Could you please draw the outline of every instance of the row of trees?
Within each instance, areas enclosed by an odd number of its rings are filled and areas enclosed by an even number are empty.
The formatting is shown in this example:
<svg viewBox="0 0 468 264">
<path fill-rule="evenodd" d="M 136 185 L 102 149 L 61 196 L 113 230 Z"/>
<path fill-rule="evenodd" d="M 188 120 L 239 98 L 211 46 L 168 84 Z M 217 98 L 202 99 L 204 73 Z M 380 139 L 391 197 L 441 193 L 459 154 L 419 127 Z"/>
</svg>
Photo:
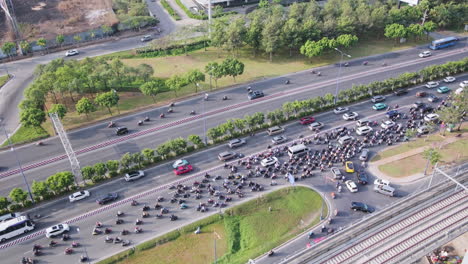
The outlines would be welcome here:
<svg viewBox="0 0 468 264">
<path fill-rule="evenodd" d="M 406 6 L 398 8 L 395 2 L 379 0 L 370 3 L 365 0 L 328 0 L 322 7 L 313 0 L 307 3 L 294 3 L 287 9 L 278 4 L 271 4 L 267 1 L 262 2 L 259 9 L 252 12 L 245 17 L 241 17 L 233 21 L 223 18 L 215 20 L 212 26 L 211 43 L 214 47 L 222 48 L 237 55 L 239 49 L 245 45 L 249 45 L 255 54 L 259 51 L 263 51 L 269 54 L 271 59 L 274 53 L 288 48 L 291 55 L 295 51 L 299 51 L 308 41 L 325 46 L 325 41 L 319 42 L 325 37 L 332 39 L 342 35 L 348 35 L 368 37 L 370 35 L 382 36 L 387 25 L 397 23 L 407 27 L 413 24 L 418 24 L 426 11 L 435 9 L 438 5 L 429 5 L 429 0 L 423 0 L 420 5 L 412 6 Z M 427 26 L 423 29 L 428 33 L 436 28 L 432 26 Z M 436 25 L 432 21 L 429 25 Z"/>
<path fill-rule="evenodd" d="M 321 55 L 323 54 L 323 52 L 329 51 L 339 47 L 348 48 L 358 42 L 358 37 L 353 35 L 347 34 L 338 36 L 336 39 L 331 39 L 324 37 L 318 41 L 314 41 L 308 40 L 305 44 L 300 47 L 300 53 L 304 55 L 309 58 Z"/>
<path fill-rule="evenodd" d="M 209 129 L 206 134 L 215 144 L 226 139 L 240 136 L 276 124 L 280 124 L 293 119 L 328 109 L 336 106 L 334 102 L 334 95 L 329 93 L 322 96 L 299 101 L 285 102 L 281 108 L 266 113 L 260 112 L 248 115 L 243 118 L 228 119 L 225 123 Z M 145 148 L 140 152 L 124 154 L 119 161 L 113 160 L 88 166 L 82 168 L 83 179 L 89 184 L 94 184 L 106 179 L 119 175 L 133 169 L 140 169 L 152 165 L 156 162 L 167 160 L 173 157 L 206 147 L 199 135 L 189 135 L 187 139 L 177 138 L 159 145 L 153 149 Z M 367 85 L 358 85 L 346 90 L 342 90 L 338 95 L 337 105 L 344 104 L 367 98 L 373 95 L 387 93 L 399 88 L 405 87 L 450 75 L 468 71 L 468 57 L 459 61 L 426 67 L 417 73 L 405 73 L 395 78 L 371 83 Z M 33 182 L 32 187 L 32 193 L 36 200 L 44 200 L 64 193 L 76 188 L 73 176 L 70 172 L 60 172 L 43 181 Z M 442 108 L 438 113 L 445 124 L 460 125 L 468 110 L 468 92 L 466 88 L 462 93 L 452 96 L 451 102 L 448 107 Z M 20 188 L 14 188 L 9 195 L 10 201 L 5 197 L 0 197 L 0 211 L 8 208 L 13 211 L 22 206 L 28 206 L 32 202 L 28 200 L 28 193 Z M 10 200 L 16 202 L 12 206 Z"/>
<path fill-rule="evenodd" d="M 425 34 L 429 37 L 429 32 L 436 30 L 437 26 L 434 22 L 430 21 L 423 25 L 419 24 L 412 24 L 406 27 L 403 25 L 395 23 L 386 26 L 384 35 L 388 38 L 396 39 L 397 44 L 402 38 L 413 37 L 417 39 Z"/>
</svg>

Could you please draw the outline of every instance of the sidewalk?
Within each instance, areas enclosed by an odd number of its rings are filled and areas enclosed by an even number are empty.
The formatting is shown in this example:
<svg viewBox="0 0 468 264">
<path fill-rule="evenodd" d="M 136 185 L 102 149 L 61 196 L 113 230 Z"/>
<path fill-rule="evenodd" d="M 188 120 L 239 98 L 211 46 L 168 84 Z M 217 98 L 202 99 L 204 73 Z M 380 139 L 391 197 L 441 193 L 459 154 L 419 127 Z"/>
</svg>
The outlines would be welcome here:
<svg viewBox="0 0 468 264">
<path fill-rule="evenodd" d="M 398 178 L 388 176 L 380 171 L 378 168 L 381 165 L 400 160 L 422 153 L 426 149 L 432 146 L 423 146 L 403 153 L 386 158 L 380 160 L 375 162 L 369 163 L 368 171 L 379 178 L 388 180 L 392 182 L 403 184 L 407 183 L 411 183 L 421 179 L 425 177 L 424 173 L 419 173 L 411 175 L 406 177 Z M 459 138 L 454 137 L 450 137 L 441 142 L 439 146 L 441 148 L 445 146 L 458 140 Z M 466 138 L 466 134 L 462 134 L 462 138 Z M 401 145 L 396 145 L 391 148 L 397 147 Z"/>
</svg>

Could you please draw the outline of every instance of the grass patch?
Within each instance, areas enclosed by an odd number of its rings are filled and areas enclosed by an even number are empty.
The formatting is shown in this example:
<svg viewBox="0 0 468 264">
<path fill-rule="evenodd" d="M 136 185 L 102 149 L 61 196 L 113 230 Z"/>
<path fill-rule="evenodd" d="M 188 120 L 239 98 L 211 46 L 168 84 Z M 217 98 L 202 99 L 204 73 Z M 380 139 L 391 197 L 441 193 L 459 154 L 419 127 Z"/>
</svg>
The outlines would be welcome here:
<svg viewBox="0 0 468 264">
<path fill-rule="evenodd" d="M 218 263 L 245 263 L 249 258 L 253 258 L 261 254 L 293 237 L 308 227 L 318 222 L 322 200 L 319 194 L 305 187 L 290 187 L 269 194 L 227 210 L 223 216 L 215 215 L 182 228 L 167 234 L 162 237 L 146 242 L 136 247 L 136 253 L 125 252 L 98 263 L 100 264 L 122 263 L 129 264 L 163 263 L 180 264 L 190 263 L 197 264 L 213 263 L 214 259 L 214 241 L 216 237 L 216 253 L 218 257 Z M 197 226 L 201 226 L 202 233 L 196 236 L 193 232 Z M 143 244 L 155 245 L 150 248 Z M 165 241 L 165 243 L 157 243 L 153 241 Z M 267 210 L 272 206 L 272 211 Z"/>
<path fill-rule="evenodd" d="M 48 137 L 49 135 L 46 130 L 42 127 L 29 127 L 21 126 L 10 138 L 11 143 L 13 144 L 17 144 L 31 142 L 35 140 Z M 6 140 L 2 145 L 2 147 L 6 146 L 9 144 Z"/>
<path fill-rule="evenodd" d="M 161 4 L 176 21 L 181 20 L 181 17 L 177 13 L 170 5 L 166 0 L 160 0 Z"/>
<path fill-rule="evenodd" d="M 7 83 L 7 82 L 10 78 L 10 76 L 8 75 L 2 75 L 4 76 L 0 76 L 0 88 Z"/>
<path fill-rule="evenodd" d="M 399 160 L 395 161 L 385 164 L 379 166 L 379 170 L 389 176 L 398 178 L 403 177 L 409 176 L 418 173 L 423 173 L 427 162 L 428 161 L 423 158 L 422 153 L 415 155 Z M 441 148 L 440 151 L 442 158 L 441 165 L 450 163 L 454 162 L 458 163 L 462 163 L 468 160 L 468 139 L 464 138 L 452 143 L 450 143 Z M 430 167 L 427 172 L 428 174 L 432 173 L 432 168 Z"/>
</svg>

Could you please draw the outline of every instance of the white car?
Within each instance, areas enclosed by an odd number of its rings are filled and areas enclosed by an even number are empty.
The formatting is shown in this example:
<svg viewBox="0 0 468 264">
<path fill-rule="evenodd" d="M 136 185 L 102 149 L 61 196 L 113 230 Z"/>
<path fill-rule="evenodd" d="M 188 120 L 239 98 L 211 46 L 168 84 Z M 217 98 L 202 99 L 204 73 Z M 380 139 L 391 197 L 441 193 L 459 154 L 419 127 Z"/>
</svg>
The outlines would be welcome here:
<svg viewBox="0 0 468 264">
<path fill-rule="evenodd" d="M 85 191 L 81 191 L 77 192 L 74 193 L 69 196 L 69 201 L 72 202 L 78 201 L 90 196 L 90 192 L 86 190 Z"/>
<path fill-rule="evenodd" d="M 261 161 L 261 165 L 265 167 L 271 166 L 277 163 L 278 161 L 279 160 L 275 157 L 270 157 L 266 158 Z"/>
<path fill-rule="evenodd" d="M 349 112 L 342 115 L 343 119 L 348 121 L 351 120 L 356 120 L 358 116 L 358 113 L 354 112 Z"/>
<path fill-rule="evenodd" d="M 396 123 L 390 120 L 388 120 L 384 121 L 381 125 L 381 126 L 383 129 L 387 129 L 391 128 L 396 125 Z"/>
<path fill-rule="evenodd" d="M 137 170 L 139 171 L 132 171 L 127 173 L 124 177 L 125 181 L 129 182 L 130 181 L 136 180 L 145 176 L 144 172 L 141 170 Z"/>
<path fill-rule="evenodd" d="M 272 138 L 272 143 L 276 145 L 279 144 L 283 143 L 283 142 L 287 141 L 287 137 L 283 136 L 276 136 Z"/>
<path fill-rule="evenodd" d="M 357 128 L 356 129 L 356 134 L 359 135 L 366 135 L 374 130 L 369 126 L 362 126 Z"/>
<path fill-rule="evenodd" d="M 443 81 L 447 83 L 451 83 L 456 81 L 456 78 L 451 76 L 449 76 L 445 78 L 444 79 Z"/>
<path fill-rule="evenodd" d="M 430 128 L 427 126 L 422 126 L 418 128 L 417 131 L 419 134 L 428 134 L 430 132 Z"/>
<path fill-rule="evenodd" d="M 428 57 L 431 56 L 431 52 L 429 51 L 424 51 L 420 53 L 419 52 L 419 57 L 422 58 Z"/>
<path fill-rule="evenodd" d="M 334 179 L 341 179 L 343 175 L 342 175 L 341 171 L 337 168 L 336 167 L 332 167 L 331 170 L 332 173 L 334 177 Z"/>
<path fill-rule="evenodd" d="M 358 188 L 355 182 L 351 180 L 347 180 L 345 183 L 345 184 L 349 191 L 353 193 L 358 192 Z"/>
<path fill-rule="evenodd" d="M 374 181 L 374 185 L 385 185 L 389 186 L 390 184 L 391 183 L 387 180 L 381 179 L 377 178 L 379 179 L 375 179 Z"/>
<path fill-rule="evenodd" d="M 344 107 L 338 107 L 334 109 L 334 113 L 337 114 L 339 114 L 347 112 L 349 109 L 350 108 Z"/>
<path fill-rule="evenodd" d="M 439 82 L 433 81 L 428 82 L 425 86 L 427 88 L 434 88 L 438 86 L 439 86 Z"/>
<path fill-rule="evenodd" d="M 429 113 L 431 114 L 427 114 L 424 118 L 424 119 L 426 122 L 430 122 L 437 121 L 439 119 L 439 115 L 434 113 Z"/>
<path fill-rule="evenodd" d="M 312 123 L 308 126 L 310 130 L 314 131 L 315 130 L 320 130 L 324 125 L 323 123 L 319 122 L 314 122 Z"/>
<path fill-rule="evenodd" d="M 55 225 L 46 229 L 46 237 L 49 238 L 55 237 L 60 235 L 66 232 L 69 232 L 70 230 L 69 225 L 67 224 L 57 224 L 59 225 Z"/>
<path fill-rule="evenodd" d="M 247 143 L 246 142 L 244 139 L 234 139 L 230 141 L 229 141 L 228 145 L 230 148 L 234 148 L 239 147 Z"/>
<path fill-rule="evenodd" d="M 68 56 L 66 57 L 71 56 L 77 55 L 79 54 L 78 50 L 74 49 L 72 50 L 70 50 L 66 51 L 65 56 Z"/>
<path fill-rule="evenodd" d="M 459 86 L 462 88 L 468 87 L 468 80 L 467 80 L 460 82 Z"/>
<path fill-rule="evenodd" d="M 180 160 L 175 160 L 177 161 L 173 162 L 172 167 L 174 169 L 176 169 L 182 166 L 190 164 L 189 163 L 188 161 L 183 159 L 178 159 Z"/>
<path fill-rule="evenodd" d="M 378 96 L 373 96 L 371 99 L 372 102 L 375 103 L 386 101 L 384 100 L 386 99 L 385 96 L 381 95 L 376 95 Z"/>
</svg>

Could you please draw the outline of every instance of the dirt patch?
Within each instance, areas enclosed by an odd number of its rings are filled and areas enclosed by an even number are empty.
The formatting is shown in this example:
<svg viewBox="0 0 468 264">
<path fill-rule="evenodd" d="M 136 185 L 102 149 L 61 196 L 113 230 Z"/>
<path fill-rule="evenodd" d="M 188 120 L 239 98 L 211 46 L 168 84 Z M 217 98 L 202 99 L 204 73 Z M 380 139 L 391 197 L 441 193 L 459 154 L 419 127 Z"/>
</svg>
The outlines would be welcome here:
<svg viewBox="0 0 468 264">
<path fill-rule="evenodd" d="M 61 34 L 67 35 L 82 32 L 96 28 L 102 25 L 111 25 L 119 21 L 112 9 L 112 0 L 12 0 L 15 13 L 23 39 L 34 40 L 43 37 L 47 39 L 53 39 L 56 35 Z M 0 38 L 4 41 L 11 40 L 12 34 L 12 30 L 2 11 L 1 11 L 0 20 Z"/>
</svg>

